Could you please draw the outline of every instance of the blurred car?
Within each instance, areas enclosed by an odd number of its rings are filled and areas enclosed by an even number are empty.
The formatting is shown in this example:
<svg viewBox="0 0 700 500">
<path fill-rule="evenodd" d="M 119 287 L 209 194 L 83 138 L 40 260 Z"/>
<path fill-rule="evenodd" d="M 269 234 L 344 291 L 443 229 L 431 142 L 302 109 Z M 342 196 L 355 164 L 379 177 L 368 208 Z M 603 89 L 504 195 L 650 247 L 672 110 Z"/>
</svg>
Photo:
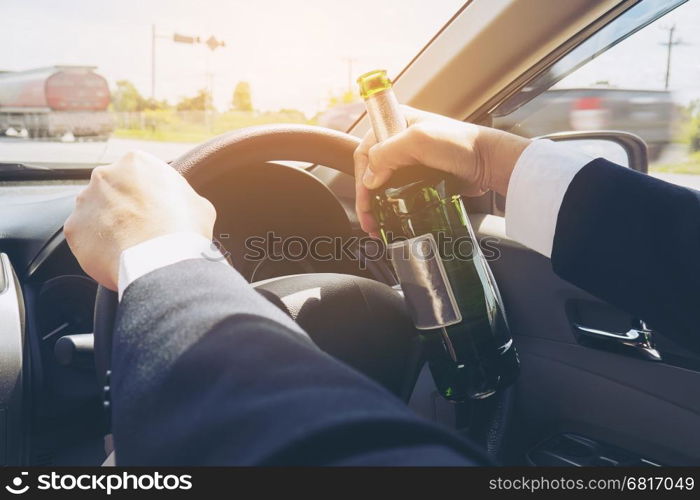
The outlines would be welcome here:
<svg viewBox="0 0 700 500">
<path fill-rule="evenodd" d="M 647 143 L 650 159 L 656 159 L 666 145 L 671 142 L 673 129 L 674 107 L 671 92 L 660 90 L 640 90 L 604 87 L 592 87 L 590 88 L 557 88 L 546 91 L 508 115 L 494 117 L 493 125 L 497 128 L 528 137 L 541 136 L 564 130 L 580 131 L 599 130 L 624 130 L 638 135 Z"/>
</svg>

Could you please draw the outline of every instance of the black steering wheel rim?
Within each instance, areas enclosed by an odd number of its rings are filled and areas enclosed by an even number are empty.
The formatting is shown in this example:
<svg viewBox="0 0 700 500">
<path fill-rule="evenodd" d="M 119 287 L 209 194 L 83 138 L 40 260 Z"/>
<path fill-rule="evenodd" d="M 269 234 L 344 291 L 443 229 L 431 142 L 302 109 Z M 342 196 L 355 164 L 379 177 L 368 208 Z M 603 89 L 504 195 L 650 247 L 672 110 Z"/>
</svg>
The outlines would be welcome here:
<svg viewBox="0 0 700 500">
<path fill-rule="evenodd" d="M 354 177 L 353 154 L 360 140 L 348 134 L 322 127 L 292 124 L 258 126 L 240 129 L 218 136 L 197 146 L 172 162 L 171 166 L 184 176 L 196 191 L 222 173 L 253 164 L 260 164 L 276 160 L 297 161 L 323 165 Z M 112 340 L 112 331 L 116 315 L 118 300 L 116 293 L 101 286 L 97 290 L 94 314 L 94 338 L 95 364 L 98 381 L 102 387 L 108 385 L 107 373 L 110 368 Z"/>
</svg>

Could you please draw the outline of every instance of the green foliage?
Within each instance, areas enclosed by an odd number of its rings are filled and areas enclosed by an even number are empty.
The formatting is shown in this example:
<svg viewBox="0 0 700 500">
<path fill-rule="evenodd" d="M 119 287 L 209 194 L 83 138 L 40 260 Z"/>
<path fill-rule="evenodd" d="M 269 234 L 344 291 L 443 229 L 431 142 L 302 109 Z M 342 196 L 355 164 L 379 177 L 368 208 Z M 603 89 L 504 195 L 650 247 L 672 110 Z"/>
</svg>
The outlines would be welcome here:
<svg viewBox="0 0 700 500">
<path fill-rule="evenodd" d="M 691 151 L 696 152 L 700 151 L 700 100 L 693 100 L 684 111 L 687 116 L 688 123 L 687 128 L 687 134 L 689 146 Z"/>
<path fill-rule="evenodd" d="M 177 111 L 209 111 L 214 109 L 210 92 L 206 89 L 200 89 L 194 97 L 184 97 L 177 103 L 176 108 Z"/>
<path fill-rule="evenodd" d="M 143 111 L 151 111 L 164 110 L 173 109 L 170 105 L 167 100 L 157 100 L 152 98 L 148 98 L 150 99 L 145 100 L 143 107 Z"/>
<path fill-rule="evenodd" d="M 143 97 L 133 83 L 127 80 L 120 80 L 116 82 L 116 88 L 112 91 L 111 98 L 112 110 L 119 112 L 136 112 L 148 110 L 159 110 L 171 108 L 166 100 L 159 101 L 151 98 L 147 99 Z"/>
<path fill-rule="evenodd" d="M 700 117 L 696 116 L 690 123 L 689 130 L 689 144 L 691 151 L 696 152 L 700 152 Z"/>
<path fill-rule="evenodd" d="M 650 171 L 655 172 L 687 174 L 700 174 L 700 152 L 695 152 L 688 155 L 688 157 L 681 161 L 676 163 L 671 163 L 657 164 L 650 167 Z"/>
<path fill-rule="evenodd" d="M 133 84 L 127 80 L 120 80 L 116 82 L 116 88 L 111 95 L 111 101 L 113 109 L 120 112 L 131 112 L 140 111 L 144 109 L 145 100 Z"/>
<path fill-rule="evenodd" d="M 237 111 L 249 112 L 253 111 L 251 87 L 249 83 L 245 81 L 240 81 L 236 86 L 233 93 L 232 104 L 232 110 Z"/>
<path fill-rule="evenodd" d="M 333 95 L 329 98 L 328 103 L 328 109 L 332 108 L 339 105 L 348 104 L 355 102 L 359 100 L 359 96 L 355 92 L 347 90 L 339 95 Z"/>
<path fill-rule="evenodd" d="M 270 112 L 263 115 L 274 116 L 278 117 L 285 123 L 305 123 L 309 122 L 305 115 L 302 111 L 294 109 L 287 108 L 283 108 L 276 112 Z"/>
</svg>

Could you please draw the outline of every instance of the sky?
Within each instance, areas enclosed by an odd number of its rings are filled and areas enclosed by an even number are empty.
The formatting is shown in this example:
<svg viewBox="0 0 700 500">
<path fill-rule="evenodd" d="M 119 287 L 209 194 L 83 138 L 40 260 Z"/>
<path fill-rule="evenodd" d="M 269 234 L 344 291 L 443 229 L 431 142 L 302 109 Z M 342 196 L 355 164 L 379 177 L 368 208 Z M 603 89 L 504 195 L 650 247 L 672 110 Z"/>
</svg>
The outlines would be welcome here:
<svg viewBox="0 0 700 500">
<path fill-rule="evenodd" d="M 310 115 L 324 107 L 330 95 L 340 93 L 348 87 L 348 58 L 352 58 L 352 77 L 373 69 L 384 68 L 396 75 L 461 6 L 464 0 L 305 0 L 301 1 L 259 0 L 0 0 L 0 42 L 4 48 L 0 53 L 0 70 L 18 70 L 60 64 L 95 65 L 111 84 L 120 79 L 131 80 L 145 96 L 151 96 L 151 25 L 155 23 L 159 37 L 156 41 L 156 98 L 173 101 L 209 86 L 211 73 L 216 106 L 223 110 L 229 105 L 236 81 L 250 81 L 255 108 L 266 110 L 297 108 Z M 226 42 L 226 47 L 212 52 L 204 45 L 194 46 L 173 43 L 172 33 L 201 36 L 205 40 L 211 35 Z"/>
<path fill-rule="evenodd" d="M 594 84 L 599 81 L 606 81 L 617 87 L 655 90 L 664 88 L 667 56 L 667 48 L 662 44 L 668 40 L 668 28 L 675 26 L 674 39 L 682 42 L 672 48 L 671 63 L 670 88 L 677 102 L 685 104 L 694 99 L 700 99 L 700 0 L 690 0 L 647 27 L 634 34 L 575 72 L 560 82 L 559 87 L 584 86 Z"/>
</svg>

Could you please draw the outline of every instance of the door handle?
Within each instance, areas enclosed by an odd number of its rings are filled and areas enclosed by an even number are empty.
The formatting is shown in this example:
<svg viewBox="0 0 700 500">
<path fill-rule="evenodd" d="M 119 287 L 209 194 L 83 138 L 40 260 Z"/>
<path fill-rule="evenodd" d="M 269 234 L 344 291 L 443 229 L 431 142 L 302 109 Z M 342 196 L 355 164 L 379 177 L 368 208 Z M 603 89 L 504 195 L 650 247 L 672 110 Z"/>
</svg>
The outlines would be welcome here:
<svg viewBox="0 0 700 500">
<path fill-rule="evenodd" d="M 655 348 L 652 336 L 652 332 L 643 321 L 640 321 L 640 327 L 631 329 L 625 332 L 614 332 L 588 327 L 578 324 L 573 325 L 581 336 L 599 341 L 607 342 L 612 346 L 625 346 L 644 358 L 653 361 L 662 361 L 661 353 Z"/>
</svg>

